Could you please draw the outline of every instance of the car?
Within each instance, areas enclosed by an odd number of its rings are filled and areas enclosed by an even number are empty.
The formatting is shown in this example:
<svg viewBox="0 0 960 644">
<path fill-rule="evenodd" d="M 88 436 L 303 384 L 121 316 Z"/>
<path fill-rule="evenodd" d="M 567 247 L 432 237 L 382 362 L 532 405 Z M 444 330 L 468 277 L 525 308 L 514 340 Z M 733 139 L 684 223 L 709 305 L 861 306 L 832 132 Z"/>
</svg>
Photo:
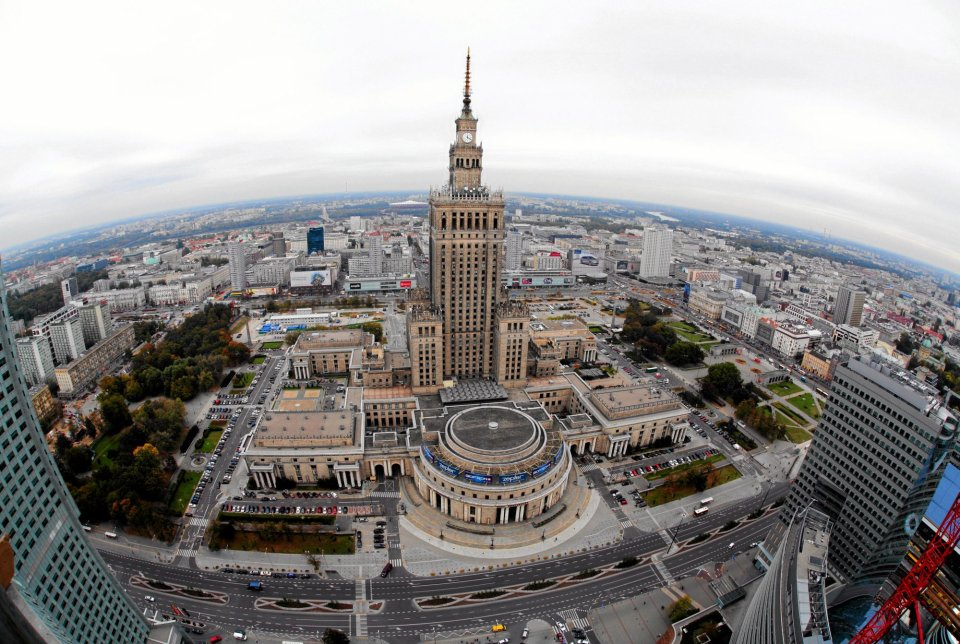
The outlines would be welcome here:
<svg viewBox="0 0 960 644">
<path fill-rule="evenodd" d="M 501 632 L 506 630 L 506 626 L 504 624 L 500 623 L 496 623 L 492 626 L 491 631 L 494 632 Z"/>
<path fill-rule="evenodd" d="M 733 549 L 735 546 L 735 542 L 730 542 L 728 546 L 728 549 Z"/>
<path fill-rule="evenodd" d="M 217 635 L 210 637 L 209 642 L 211 644 L 215 644 L 219 642 L 224 641 L 223 640 L 222 636 Z"/>
<path fill-rule="evenodd" d="M 381 578 L 386 578 L 390 573 L 392 571 L 393 567 L 392 563 L 387 562 L 383 568 L 380 574 Z"/>
<path fill-rule="evenodd" d="M 156 601 L 156 598 L 148 595 L 144 597 L 144 599 L 145 601 L 150 602 L 152 603 Z"/>
<path fill-rule="evenodd" d="M 627 505 L 628 502 L 626 498 L 620 497 L 619 499 L 619 503 L 622 505 Z"/>
</svg>

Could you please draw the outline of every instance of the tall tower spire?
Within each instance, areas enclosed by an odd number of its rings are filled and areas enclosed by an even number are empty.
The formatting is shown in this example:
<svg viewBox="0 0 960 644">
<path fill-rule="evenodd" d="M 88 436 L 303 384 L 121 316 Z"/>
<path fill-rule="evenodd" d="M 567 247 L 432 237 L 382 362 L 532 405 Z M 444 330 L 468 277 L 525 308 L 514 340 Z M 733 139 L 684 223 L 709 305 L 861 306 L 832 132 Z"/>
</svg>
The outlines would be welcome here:
<svg viewBox="0 0 960 644">
<path fill-rule="evenodd" d="M 471 101 L 470 96 L 470 50 L 468 46 L 466 61 L 465 83 L 463 104 L 465 112 L 470 112 L 470 105 Z"/>
</svg>

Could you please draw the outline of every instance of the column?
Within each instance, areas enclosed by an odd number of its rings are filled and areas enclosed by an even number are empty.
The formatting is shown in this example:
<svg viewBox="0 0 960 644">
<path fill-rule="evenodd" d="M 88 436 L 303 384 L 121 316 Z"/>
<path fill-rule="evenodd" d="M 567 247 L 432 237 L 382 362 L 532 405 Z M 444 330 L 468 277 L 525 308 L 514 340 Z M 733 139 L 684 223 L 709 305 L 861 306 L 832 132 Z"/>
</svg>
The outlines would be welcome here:
<svg viewBox="0 0 960 644">
<path fill-rule="evenodd" d="M 401 475 L 405 475 L 405 464 L 403 459 L 402 458 L 400 462 L 401 468 Z"/>
<path fill-rule="evenodd" d="M 276 487 L 276 478 L 275 473 L 272 469 L 267 475 L 267 480 L 269 484 L 268 488 L 269 487 L 275 489 Z"/>
</svg>

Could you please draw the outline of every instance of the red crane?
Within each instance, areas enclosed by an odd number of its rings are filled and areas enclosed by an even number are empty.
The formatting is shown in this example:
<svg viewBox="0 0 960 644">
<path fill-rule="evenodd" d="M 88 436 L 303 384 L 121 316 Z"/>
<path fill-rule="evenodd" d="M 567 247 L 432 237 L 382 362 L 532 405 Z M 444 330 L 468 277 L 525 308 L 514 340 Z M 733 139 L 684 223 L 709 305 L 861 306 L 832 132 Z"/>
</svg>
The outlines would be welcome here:
<svg viewBox="0 0 960 644">
<path fill-rule="evenodd" d="M 879 642 L 905 611 L 912 607 L 915 612 L 919 643 L 923 644 L 924 640 L 919 611 L 921 594 L 926 590 L 934 576 L 960 540 L 960 495 L 958 495 L 939 527 L 935 535 L 894 591 L 877 612 L 857 634 L 850 640 L 849 644 L 873 644 Z"/>
</svg>

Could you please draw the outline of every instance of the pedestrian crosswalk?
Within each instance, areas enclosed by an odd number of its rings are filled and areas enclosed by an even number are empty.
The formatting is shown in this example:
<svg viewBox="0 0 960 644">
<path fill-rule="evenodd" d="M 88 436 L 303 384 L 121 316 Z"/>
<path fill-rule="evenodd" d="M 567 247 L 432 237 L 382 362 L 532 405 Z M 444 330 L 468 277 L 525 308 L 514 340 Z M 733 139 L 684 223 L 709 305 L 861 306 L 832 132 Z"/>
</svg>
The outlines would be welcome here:
<svg viewBox="0 0 960 644">
<path fill-rule="evenodd" d="M 621 519 L 620 522 L 621 527 L 626 528 L 634 527 L 634 525 L 630 519 Z"/>
<path fill-rule="evenodd" d="M 593 462 L 588 462 L 580 465 L 581 472 L 586 473 L 600 469 L 597 464 Z"/>
<path fill-rule="evenodd" d="M 356 625 L 355 631 L 353 635 L 359 639 L 366 639 L 367 635 L 367 615 L 361 614 L 359 615 L 355 615 Z"/>
<path fill-rule="evenodd" d="M 585 630 L 590 628 L 589 621 L 584 617 L 580 617 L 577 609 L 568 609 L 570 610 L 560 611 L 559 614 L 566 623 L 574 628 Z"/>
<path fill-rule="evenodd" d="M 383 491 L 377 490 L 370 493 L 370 496 L 376 498 L 391 498 L 400 499 L 400 493 L 395 491 Z"/>
<path fill-rule="evenodd" d="M 192 558 L 196 556 L 196 550 L 192 548 L 178 548 L 175 553 L 177 557 L 181 557 Z"/>
<path fill-rule="evenodd" d="M 400 567 L 403 565 L 402 562 L 402 558 L 392 558 L 394 559 L 390 559 L 390 563 L 395 567 Z"/>
<path fill-rule="evenodd" d="M 191 518 L 188 525 L 192 527 L 198 527 L 205 528 L 209 523 L 209 519 L 201 517 L 195 517 Z"/>
<path fill-rule="evenodd" d="M 675 579 L 666 566 L 656 554 L 653 558 L 653 563 L 656 570 L 667 584 L 671 584 L 675 582 Z"/>
</svg>

